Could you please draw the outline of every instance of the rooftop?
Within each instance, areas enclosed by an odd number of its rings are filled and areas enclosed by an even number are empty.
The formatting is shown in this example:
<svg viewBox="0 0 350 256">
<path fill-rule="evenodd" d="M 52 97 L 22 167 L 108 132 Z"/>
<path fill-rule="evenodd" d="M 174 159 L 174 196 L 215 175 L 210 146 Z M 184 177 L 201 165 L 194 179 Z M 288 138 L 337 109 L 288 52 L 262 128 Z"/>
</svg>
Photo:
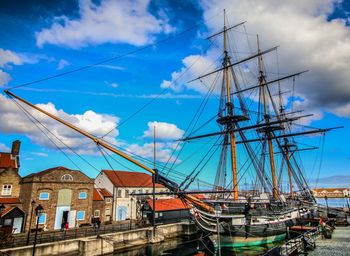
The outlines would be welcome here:
<svg viewBox="0 0 350 256">
<path fill-rule="evenodd" d="M 161 211 L 165 211 L 182 210 L 189 209 L 189 206 L 182 201 L 181 199 L 175 198 L 171 198 L 169 199 L 157 199 L 155 203 L 155 211 L 157 212 Z M 153 211 L 153 200 L 149 198 L 148 203 Z"/>
<path fill-rule="evenodd" d="M 102 173 L 106 175 L 113 184 L 118 187 L 152 187 L 152 176 L 145 173 L 135 172 L 125 171 L 103 170 Z M 164 186 L 156 183 L 156 188 L 163 188 Z"/>
</svg>

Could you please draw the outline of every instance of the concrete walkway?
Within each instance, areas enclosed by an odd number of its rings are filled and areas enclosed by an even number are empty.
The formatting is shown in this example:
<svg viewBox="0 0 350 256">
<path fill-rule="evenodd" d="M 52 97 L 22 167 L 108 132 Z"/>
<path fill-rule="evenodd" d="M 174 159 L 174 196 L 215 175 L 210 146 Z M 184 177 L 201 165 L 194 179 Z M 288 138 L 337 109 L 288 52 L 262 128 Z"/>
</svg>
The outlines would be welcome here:
<svg viewBox="0 0 350 256">
<path fill-rule="evenodd" d="M 318 255 L 327 256 L 349 256 L 350 254 L 350 226 L 346 226 L 348 227 L 336 227 L 332 235 L 332 239 L 325 239 L 322 237 L 318 238 L 316 242 L 317 247 L 314 251 L 310 251 L 308 255 L 311 256 L 320 256 Z"/>
</svg>

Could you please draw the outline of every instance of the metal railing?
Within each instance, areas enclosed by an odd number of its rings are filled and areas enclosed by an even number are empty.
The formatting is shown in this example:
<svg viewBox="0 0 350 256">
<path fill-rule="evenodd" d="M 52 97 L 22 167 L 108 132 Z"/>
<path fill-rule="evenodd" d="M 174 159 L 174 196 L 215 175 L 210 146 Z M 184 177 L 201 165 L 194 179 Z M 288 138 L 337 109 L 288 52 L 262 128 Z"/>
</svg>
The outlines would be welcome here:
<svg viewBox="0 0 350 256">
<path fill-rule="evenodd" d="M 315 247 L 315 241 L 317 238 L 321 233 L 321 228 L 317 226 L 317 229 L 308 231 L 292 239 L 287 241 L 285 244 L 276 246 L 270 249 L 269 251 L 264 254 L 264 256 L 275 255 L 279 255 L 283 256 L 294 255 L 306 254 L 307 256 L 306 251 L 309 249 L 314 249 Z"/>
<path fill-rule="evenodd" d="M 91 236 L 97 236 L 102 234 L 111 233 L 130 230 L 137 228 L 141 228 L 150 226 L 140 222 L 133 221 L 131 225 L 130 221 L 127 221 L 119 224 L 102 225 L 98 228 L 92 226 L 76 228 L 66 230 L 62 231 L 44 231 L 38 232 L 37 239 L 37 244 L 53 242 L 61 241 L 65 240 L 74 239 Z M 29 242 L 27 245 L 27 234 L 25 233 L 14 235 L 11 243 L 8 243 L 0 247 L 0 249 L 15 247 L 30 245 L 34 244 L 34 233 L 31 233 L 29 237 Z"/>
</svg>

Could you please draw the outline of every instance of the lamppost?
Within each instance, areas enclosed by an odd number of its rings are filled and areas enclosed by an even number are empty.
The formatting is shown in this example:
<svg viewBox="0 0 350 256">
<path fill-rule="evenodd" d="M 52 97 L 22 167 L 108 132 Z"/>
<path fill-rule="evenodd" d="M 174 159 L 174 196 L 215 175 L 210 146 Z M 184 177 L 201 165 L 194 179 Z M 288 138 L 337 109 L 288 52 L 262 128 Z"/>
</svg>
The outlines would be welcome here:
<svg viewBox="0 0 350 256">
<path fill-rule="evenodd" d="M 130 231 L 132 228 L 132 217 L 133 207 L 132 209 L 133 203 L 133 197 L 131 197 L 130 202 Z"/>
<path fill-rule="evenodd" d="M 36 243 L 37 237 L 38 228 L 40 216 L 44 211 L 44 208 L 39 204 L 35 209 L 35 213 L 37 217 L 35 233 L 33 248 L 33 251 L 32 256 L 35 256 Z"/>
<path fill-rule="evenodd" d="M 0 207 L 0 228 L 2 225 L 2 215 L 1 217 L 2 212 L 6 209 L 5 208 L 4 204 L 1 204 Z"/>
<path fill-rule="evenodd" d="M 328 200 L 327 196 L 324 197 L 325 199 L 327 209 L 326 207 L 327 210 L 326 213 L 327 215 L 327 219 L 329 215 L 329 211 Z"/>
<path fill-rule="evenodd" d="M 28 230 L 27 237 L 26 245 L 30 244 L 29 243 L 30 237 L 30 231 L 32 222 L 32 218 L 34 207 L 36 202 L 33 200 L 32 199 L 31 206 L 31 212 L 30 217 Z"/>
<path fill-rule="evenodd" d="M 216 205 L 214 209 L 215 214 L 217 222 L 217 226 L 216 224 L 217 229 L 217 233 L 218 249 L 218 255 L 221 256 L 221 247 L 220 234 L 219 219 L 221 216 L 222 211 L 220 205 Z"/>
</svg>

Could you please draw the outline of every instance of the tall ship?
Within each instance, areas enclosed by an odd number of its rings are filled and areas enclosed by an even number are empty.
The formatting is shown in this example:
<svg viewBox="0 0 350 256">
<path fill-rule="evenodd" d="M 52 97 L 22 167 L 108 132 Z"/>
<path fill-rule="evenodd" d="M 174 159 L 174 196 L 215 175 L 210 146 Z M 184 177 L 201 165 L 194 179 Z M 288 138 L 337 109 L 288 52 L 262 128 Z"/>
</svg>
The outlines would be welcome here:
<svg viewBox="0 0 350 256">
<path fill-rule="evenodd" d="M 176 182 L 167 175 L 171 169 L 159 170 L 134 158 L 132 154 L 115 147 L 105 140 L 98 138 L 58 117 L 19 97 L 9 90 L 5 91 L 8 96 L 54 119 L 90 139 L 99 146 L 116 154 L 152 174 L 155 182 L 162 184 L 173 194 L 185 201 L 190 207 L 190 212 L 199 228 L 208 234 L 214 242 L 219 242 L 221 246 L 247 246 L 275 242 L 285 238 L 289 227 L 304 219 L 310 218 L 317 213 L 317 205 L 300 165 L 299 152 L 307 149 L 299 147 L 296 138 L 301 136 L 325 133 L 335 128 L 301 130 L 293 126 L 297 121 L 308 116 L 292 109 L 290 101 L 284 102 L 286 98 L 282 89 L 283 82 L 301 75 L 306 71 L 270 78 L 266 69 L 264 57 L 278 48 L 276 47 L 261 51 L 258 35 L 256 39 L 258 49 L 252 55 L 239 59 L 231 55 L 230 32 L 243 25 L 243 23 L 228 27 L 225 16 L 223 29 L 208 38 L 211 40 L 221 38 L 222 46 L 220 66 L 194 79 L 188 83 L 209 79 L 213 81 L 207 89 L 207 93 L 194 118 L 198 121 L 198 114 L 206 111 L 206 102 L 210 96 L 218 99 L 218 113 L 204 124 L 214 122 L 219 129 L 210 133 L 201 133 L 203 125 L 191 128 L 178 143 L 184 148 L 191 142 L 210 139 L 212 146 L 204 153 L 202 158 L 181 182 Z M 208 164 L 216 162 L 215 179 L 210 189 L 205 191 L 194 190 L 193 185 L 201 171 L 213 168 L 205 168 Z M 257 70 L 253 77 L 252 72 L 246 77 L 247 63 L 253 63 Z M 252 182 L 251 187 L 243 189 L 243 180 L 248 177 Z M 205 199 L 198 197 L 199 192 L 207 195 Z M 283 180 L 289 180 L 286 188 Z M 216 153 L 219 157 L 213 157 Z"/>
</svg>

